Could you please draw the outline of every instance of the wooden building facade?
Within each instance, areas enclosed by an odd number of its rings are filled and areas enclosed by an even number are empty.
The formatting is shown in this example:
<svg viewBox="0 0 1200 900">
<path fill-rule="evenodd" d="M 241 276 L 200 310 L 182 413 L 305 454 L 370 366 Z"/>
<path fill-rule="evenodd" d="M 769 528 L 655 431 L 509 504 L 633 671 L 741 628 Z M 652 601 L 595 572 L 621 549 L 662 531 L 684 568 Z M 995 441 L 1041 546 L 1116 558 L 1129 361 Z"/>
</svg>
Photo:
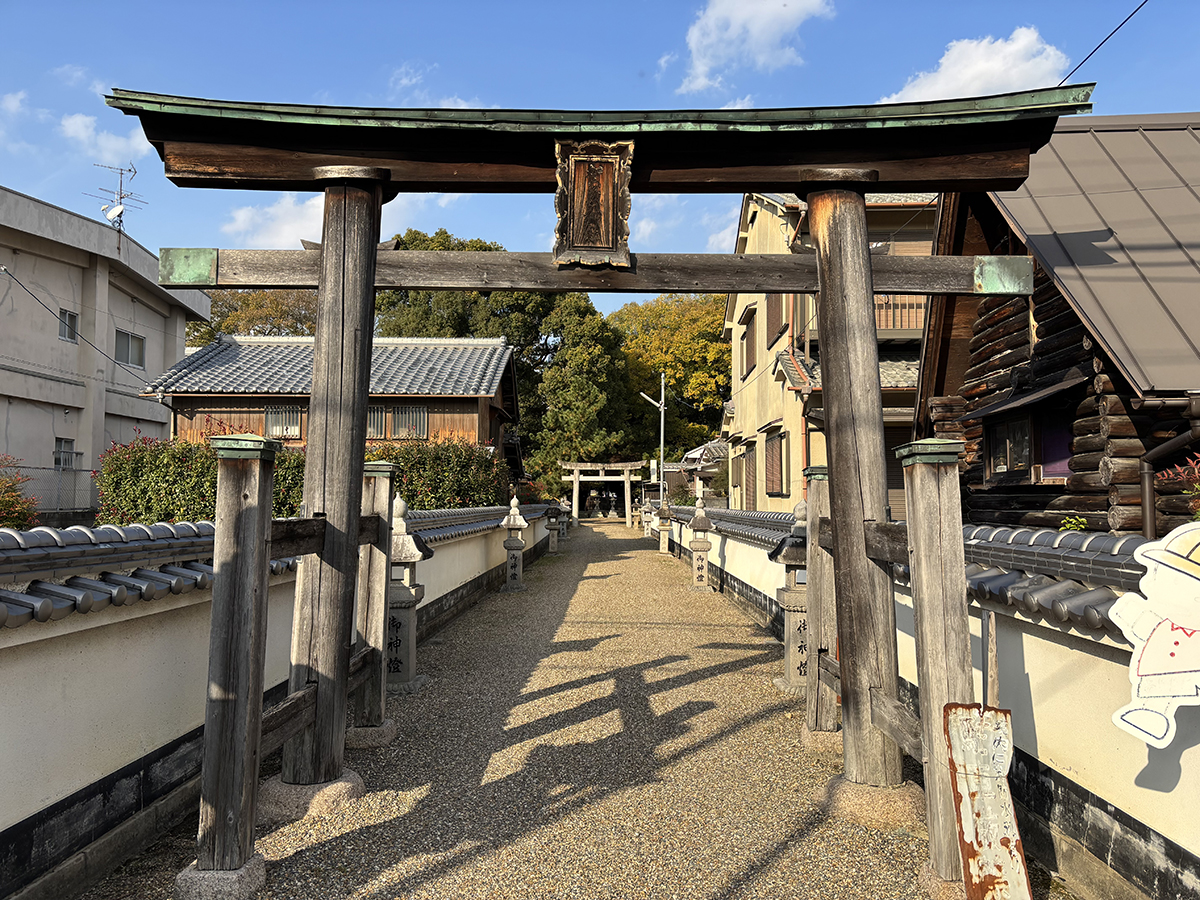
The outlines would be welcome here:
<svg viewBox="0 0 1200 900">
<path fill-rule="evenodd" d="M 521 474 L 519 446 L 510 426 L 519 418 L 511 348 L 501 339 L 374 338 L 366 440 L 414 440 L 457 438 L 502 449 L 514 474 Z M 146 393 L 170 399 L 172 436 L 196 441 L 214 433 L 256 433 L 298 447 L 308 443 L 313 338 L 224 337 L 195 351 L 146 388 Z"/>
<path fill-rule="evenodd" d="M 1139 459 L 1190 430 L 1186 395 L 1200 388 L 1200 359 L 1194 341 L 1200 330 L 1200 276 L 1195 226 L 1200 203 L 1186 176 L 1200 169 L 1200 145 L 1185 137 L 1196 116 L 1088 117 L 1060 123 L 1047 151 L 1033 158 L 1027 184 L 1013 193 L 947 193 L 940 202 L 936 255 L 1033 255 L 1036 287 L 1032 297 L 933 296 L 922 357 L 916 435 L 958 438 L 967 442 L 963 467 L 965 520 L 971 523 L 1127 532 L 1144 530 Z M 1159 535 L 1191 519 L 1190 499 L 1180 483 L 1159 476 L 1153 482 L 1154 528 Z M 1182 447 L 1151 463 L 1158 473 L 1180 462 L 1189 452 Z"/>
</svg>

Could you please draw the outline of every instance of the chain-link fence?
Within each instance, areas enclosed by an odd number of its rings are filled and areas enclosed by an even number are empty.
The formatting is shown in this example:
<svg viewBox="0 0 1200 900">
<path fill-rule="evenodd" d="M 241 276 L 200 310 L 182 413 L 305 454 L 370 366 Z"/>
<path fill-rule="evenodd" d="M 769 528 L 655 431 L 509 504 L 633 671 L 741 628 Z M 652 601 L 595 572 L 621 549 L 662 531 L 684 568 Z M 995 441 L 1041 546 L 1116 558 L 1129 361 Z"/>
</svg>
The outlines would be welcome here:
<svg viewBox="0 0 1200 900">
<path fill-rule="evenodd" d="M 98 493 L 90 470 L 82 469 L 18 466 L 16 471 L 30 479 L 20 487 L 26 496 L 36 497 L 38 511 L 84 510 L 98 508 Z"/>
</svg>

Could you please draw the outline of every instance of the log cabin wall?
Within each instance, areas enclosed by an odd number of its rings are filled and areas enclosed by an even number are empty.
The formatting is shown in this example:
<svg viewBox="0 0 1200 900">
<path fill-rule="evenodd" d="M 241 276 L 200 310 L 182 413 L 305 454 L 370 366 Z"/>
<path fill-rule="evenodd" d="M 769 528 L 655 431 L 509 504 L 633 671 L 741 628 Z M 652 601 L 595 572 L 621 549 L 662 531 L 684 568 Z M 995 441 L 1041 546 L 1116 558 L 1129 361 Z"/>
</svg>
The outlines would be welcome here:
<svg viewBox="0 0 1200 900">
<path fill-rule="evenodd" d="M 959 391 L 927 398 L 928 415 L 934 436 L 963 440 L 967 448 L 962 465 L 965 522 L 976 524 L 1061 528 L 1068 517 L 1094 531 L 1141 532 L 1142 524 L 1137 458 L 1187 428 L 1178 411 L 1139 413 L 1132 408 L 1134 393 L 1040 263 L 1035 266 L 1034 294 L 1029 298 L 982 297 L 969 332 L 967 367 Z M 1018 471 L 995 471 L 1001 421 L 1028 417 L 1030 453 L 1027 467 Z M 976 203 L 966 206 L 966 234 L 983 235 L 985 251 L 973 246 L 969 252 L 1026 252 L 1019 240 L 985 213 L 976 217 L 981 195 L 972 195 Z M 1191 520 L 1190 498 L 1182 493 L 1182 484 L 1157 480 L 1156 515 L 1160 535 Z M 1052 391 L 1041 400 L 981 418 L 966 418 L 972 412 L 1042 391 Z M 1184 459 L 1187 451 L 1156 465 L 1159 473 Z"/>
</svg>

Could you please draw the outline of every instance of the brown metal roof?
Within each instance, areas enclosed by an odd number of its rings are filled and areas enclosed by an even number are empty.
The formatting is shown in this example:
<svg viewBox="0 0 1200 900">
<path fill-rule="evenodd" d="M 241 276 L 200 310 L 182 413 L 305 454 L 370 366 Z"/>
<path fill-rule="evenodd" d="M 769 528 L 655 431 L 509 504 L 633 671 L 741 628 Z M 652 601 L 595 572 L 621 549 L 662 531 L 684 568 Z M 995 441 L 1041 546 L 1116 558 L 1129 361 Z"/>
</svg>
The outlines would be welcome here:
<svg viewBox="0 0 1200 900">
<path fill-rule="evenodd" d="M 1200 113 L 1137 116 L 1082 117 L 1059 124 L 1049 144 L 1032 157 L 1030 177 L 1020 189 L 990 195 L 1012 227 L 1018 232 L 1127 379 L 1139 392 L 1200 390 L 1200 133 Z"/>
</svg>

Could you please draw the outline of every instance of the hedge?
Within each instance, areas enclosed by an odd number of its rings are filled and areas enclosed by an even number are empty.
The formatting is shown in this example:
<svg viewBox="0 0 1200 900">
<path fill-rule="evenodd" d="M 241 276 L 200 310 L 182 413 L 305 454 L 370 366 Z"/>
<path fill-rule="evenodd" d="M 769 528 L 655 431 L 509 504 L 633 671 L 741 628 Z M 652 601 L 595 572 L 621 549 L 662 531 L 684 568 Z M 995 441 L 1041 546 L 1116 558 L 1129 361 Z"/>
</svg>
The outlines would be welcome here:
<svg viewBox="0 0 1200 900">
<path fill-rule="evenodd" d="M 194 442 L 141 437 L 127 444 L 115 444 L 102 455 L 96 476 L 100 504 L 96 524 L 119 524 L 211 520 L 215 514 L 217 456 L 207 440 Z M 508 471 L 506 464 L 488 449 L 457 439 L 437 439 L 429 441 L 388 442 L 369 445 L 366 455 L 367 460 L 384 459 L 398 464 L 398 490 L 412 508 L 424 509 L 498 505 L 507 501 Z M 284 449 L 276 458 L 273 503 L 274 517 L 298 516 L 302 502 L 305 456 L 302 449 Z"/>
<path fill-rule="evenodd" d="M 37 506 L 37 498 L 26 496 L 22 490 L 22 485 L 31 480 L 28 476 L 23 475 L 17 467 L 20 461 L 7 454 L 0 454 L 0 526 L 21 530 L 27 530 L 38 525 Z"/>
</svg>

